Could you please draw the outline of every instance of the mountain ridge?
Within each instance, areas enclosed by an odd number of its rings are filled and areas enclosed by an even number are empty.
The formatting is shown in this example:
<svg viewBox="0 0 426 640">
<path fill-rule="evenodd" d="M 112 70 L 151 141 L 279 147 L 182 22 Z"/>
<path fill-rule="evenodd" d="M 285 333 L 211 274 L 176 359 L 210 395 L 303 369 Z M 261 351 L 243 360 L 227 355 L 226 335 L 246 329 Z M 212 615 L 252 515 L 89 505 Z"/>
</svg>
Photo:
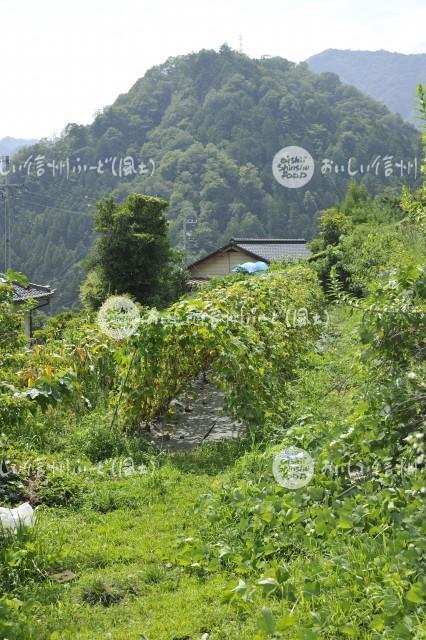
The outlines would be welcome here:
<svg viewBox="0 0 426 640">
<path fill-rule="evenodd" d="M 39 140 L 35 139 L 15 138 L 10 136 L 6 136 L 0 139 L 0 155 L 9 155 L 11 156 L 18 152 L 20 149 L 36 144 Z"/>
<path fill-rule="evenodd" d="M 416 85 L 421 82 L 426 82 L 426 53 L 404 54 L 397 52 L 392 52 L 382 49 L 376 51 L 329 48 L 308 58 L 306 62 L 311 70 L 317 73 L 328 72 L 336 73 L 343 82 L 348 83 L 356 87 L 366 94 L 382 102 L 392 111 L 400 114 L 403 118 L 412 123 L 418 123 L 415 104 Z"/>
</svg>

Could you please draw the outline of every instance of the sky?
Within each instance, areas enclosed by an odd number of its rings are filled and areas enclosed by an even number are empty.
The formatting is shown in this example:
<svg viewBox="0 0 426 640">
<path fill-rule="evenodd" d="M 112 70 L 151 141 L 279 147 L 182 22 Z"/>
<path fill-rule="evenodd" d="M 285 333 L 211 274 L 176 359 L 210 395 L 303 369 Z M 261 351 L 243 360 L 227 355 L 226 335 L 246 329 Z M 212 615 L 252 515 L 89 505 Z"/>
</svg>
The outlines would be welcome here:
<svg viewBox="0 0 426 640">
<path fill-rule="evenodd" d="M 96 111 L 114 102 L 118 94 L 125 92 L 152 66 L 164 62 L 167 58 L 206 48 L 218 49 L 225 42 L 251 56 L 278 55 L 296 62 L 329 48 L 365 50 L 383 49 L 407 53 L 426 53 L 426 2 L 421 0 L 230 0 L 107 0 L 0 0 L 0 38 L 2 54 L 0 116 L 0 137 L 38 138 L 59 135 L 69 121 L 88 125 Z"/>
</svg>

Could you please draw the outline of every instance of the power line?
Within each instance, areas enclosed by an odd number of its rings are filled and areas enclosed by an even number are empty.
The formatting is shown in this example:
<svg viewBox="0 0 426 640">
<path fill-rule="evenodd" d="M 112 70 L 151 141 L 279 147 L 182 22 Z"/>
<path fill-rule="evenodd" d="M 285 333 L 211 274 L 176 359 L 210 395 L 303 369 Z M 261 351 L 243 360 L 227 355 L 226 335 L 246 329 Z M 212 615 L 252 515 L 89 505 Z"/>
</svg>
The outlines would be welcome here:
<svg viewBox="0 0 426 640">
<path fill-rule="evenodd" d="M 55 199 L 55 196 L 49 195 L 44 192 L 39 190 L 35 191 L 30 188 L 32 185 L 35 186 L 34 183 L 27 184 L 29 183 L 23 182 L 23 191 L 24 195 L 30 195 L 31 197 L 40 198 L 45 201 L 49 200 L 53 202 L 61 196 L 59 194 Z M 83 198 L 91 202 L 96 203 L 100 201 L 104 196 L 100 196 L 96 198 L 91 198 L 84 194 Z"/>
<path fill-rule="evenodd" d="M 49 204 L 55 205 L 56 203 L 56 199 L 51 197 L 47 197 L 42 194 L 34 193 L 25 189 L 22 193 L 23 196 L 28 198 L 29 199 L 37 201 L 43 201 L 43 204 Z"/>
<path fill-rule="evenodd" d="M 59 273 L 59 275 L 55 275 L 57 276 L 51 280 L 49 280 L 49 285 L 50 285 L 60 280 L 61 278 L 66 272 L 79 263 L 85 258 L 83 256 L 75 260 L 74 260 L 70 263 L 67 266 L 64 270 Z"/>
<path fill-rule="evenodd" d="M 58 206 L 54 206 L 47 205 L 41 202 L 31 202 L 26 199 L 22 198 L 22 194 L 18 194 L 19 201 L 23 206 L 34 208 L 38 207 L 42 207 L 44 211 L 45 210 L 61 211 L 61 212 L 77 214 L 82 214 L 86 215 L 91 213 L 91 211 L 84 211 L 84 209 L 78 210 L 70 209 Z"/>
<path fill-rule="evenodd" d="M 54 197 L 47 195 L 42 192 L 38 191 L 36 192 L 31 190 L 28 186 L 24 184 L 23 193 L 39 199 L 41 198 L 45 201 L 49 200 L 52 202 L 56 201 Z M 91 198 L 88 196 L 83 196 L 85 200 L 88 200 L 89 202 L 96 203 L 103 199 L 101 196 L 97 198 Z"/>
<path fill-rule="evenodd" d="M 45 208 L 54 208 L 61 209 L 66 211 L 75 212 L 80 212 L 85 208 L 83 207 L 91 208 L 91 205 L 82 205 L 82 209 L 76 210 L 78 209 L 72 209 L 68 207 L 61 206 L 60 204 L 56 205 L 54 202 L 50 202 L 50 203 L 42 198 L 35 197 L 31 195 L 20 192 L 19 197 L 23 200 L 25 200 L 27 204 L 34 204 L 47 207 Z"/>
</svg>

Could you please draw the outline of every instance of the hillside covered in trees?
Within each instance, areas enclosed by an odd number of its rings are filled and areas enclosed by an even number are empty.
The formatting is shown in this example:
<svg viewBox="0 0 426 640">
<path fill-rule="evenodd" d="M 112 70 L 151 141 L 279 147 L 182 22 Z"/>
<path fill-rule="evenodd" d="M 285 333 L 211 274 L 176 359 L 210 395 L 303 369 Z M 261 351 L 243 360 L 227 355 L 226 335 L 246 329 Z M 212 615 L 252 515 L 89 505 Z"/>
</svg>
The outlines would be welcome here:
<svg viewBox="0 0 426 640">
<path fill-rule="evenodd" d="M 26 185 L 13 191 L 12 268 L 26 273 L 31 280 L 57 287 L 54 309 L 78 307 L 78 289 L 84 275 L 81 264 L 94 240 L 93 215 L 96 200 L 109 193 L 119 201 L 133 192 L 157 196 L 170 202 L 167 212 L 172 246 L 182 246 L 184 219 L 196 220 L 188 244 L 188 258 L 195 258 L 236 236 L 313 237 L 318 212 L 335 204 L 344 194 L 349 183 L 348 160 L 353 157 L 352 167 L 371 193 L 400 193 L 401 181 L 415 187 L 414 173 L 395 168 L 392 175 L 385 176 L 383 158 L 391 155 L 394 163 L 408 162 L 421 155 L 418 131 L 353 87 L 342 84 L 335 74 L 314 75 L 305 63 L 296 64 L 280 58 L 254 60 L 225 46 L 218 52 L 205 50 L 173 59 L 149 70 L 127 93 L 119 96 L 113 105 L 103 109 L 89 126 L 69 124 L 61 137 L 53 141 L 42 141 L 14 158 L 17 169 L 12 181 Z M 303 188 L 289 190 L 278 183 L 272 175 L 272 159 L 281 148 L 297 144 L 310 152 L 316 162 L 313 179 Z M 321 161 L 326 158 L 333 161 L 333 172 L 321 173 Z M 0 258 L 3 262 L 3 243 L 0 238 Z"/>
<path fill-rule="evenodd" d="M 403 118 L 413 123 L 418 120 L 414 106 L 417 83 L 426 81 L 426 53 L 409 55 L 381 50 L 377 51 L 361 51 L 328 49 L 311 57 L 306 61 L 310 69 L 316 73 L 331 72 L 336 73 L 343 82 L 353 85 L 376 100 L 385 104 L 392 112 L 400 114 Z"/>
</svg>

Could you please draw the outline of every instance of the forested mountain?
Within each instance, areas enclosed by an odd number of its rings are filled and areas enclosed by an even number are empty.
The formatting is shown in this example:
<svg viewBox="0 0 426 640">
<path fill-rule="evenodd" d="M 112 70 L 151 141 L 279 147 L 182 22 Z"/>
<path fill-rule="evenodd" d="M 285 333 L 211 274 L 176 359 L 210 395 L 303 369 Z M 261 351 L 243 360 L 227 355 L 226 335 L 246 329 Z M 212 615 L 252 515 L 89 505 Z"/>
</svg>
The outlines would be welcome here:
<svg viewBox="0 0 426 640">
<path fill-rule="evenodd" d="M 335 72 L 343 82 L 352 84 L 366 94 L 383 103 L 393 112 L 398 113 L 405 119 L 414 123 L 418 120 L 415 107 L 416 84 L 426 81 L 426 53 L 409 55 L 381 50 L 377 51 L 358 51 L 329 49 L 307 59 L 307 63 L 312 71 L 317 73 L 328 72 Z"/>
<path fill-rule="evenodd" d="M 38 141 L 35 139 L 19 139 L 7 136 L 0 140 L 0 155 L 12 155 L 22 148 L 35 144 Z"/>
<path fill-rule="evenodd" d="M 168 213 L 172 245 L 182 247 L 184 219 L 196 219 L 188 245 L 189 258 L 194 258 L 235 236 L 313 237 L 316 212 L 332 205 L 345 194 L 349 179 L 348 158 L 355 158 L 350 167 L 374 194 L 386 188 L 399 192 L 402 180 L 414 185 L 413 157 L 421 155 L 418 131 L 351 86 L 343 85 L 335 74 L 315 75 L 304 62 L 298 65 L 280 58 L 254 60 L 225 46 L 218 52 L 205 50 L 169 60 L 149 70 L 126 94 L 120 95 L 112 106 L 105 107 L 88 127 L 70 123 L 57 141 L 42 141 L 16 158 L 15 182 L 26 182 L 24 187 L 13 192 L 12 266 L 39 283 L 51 282 L 57 288 L 56 309 L 78 304 L 78 286 L 83 276 L 80 264 L 93 241 L 93 208 L 97 199 L 111 192 L 119 201 L 132 192 L 162 197 L 170 202 Z M 297 144 L 309 151 L 317 163 L 311 182 L 302 188 L 285 188 L 272 175 L 272 159 L 281 148 Z M 385 177 L 383 156 L 392 156 L 393 174 Z M 333 160 L 332 171 L 322 176 L 321 161 L 325 158 Z M 407 164 L 397 168 L 402 159 Z M 0 238 L 0 261 L 3 243 Z"/>
</svg>

